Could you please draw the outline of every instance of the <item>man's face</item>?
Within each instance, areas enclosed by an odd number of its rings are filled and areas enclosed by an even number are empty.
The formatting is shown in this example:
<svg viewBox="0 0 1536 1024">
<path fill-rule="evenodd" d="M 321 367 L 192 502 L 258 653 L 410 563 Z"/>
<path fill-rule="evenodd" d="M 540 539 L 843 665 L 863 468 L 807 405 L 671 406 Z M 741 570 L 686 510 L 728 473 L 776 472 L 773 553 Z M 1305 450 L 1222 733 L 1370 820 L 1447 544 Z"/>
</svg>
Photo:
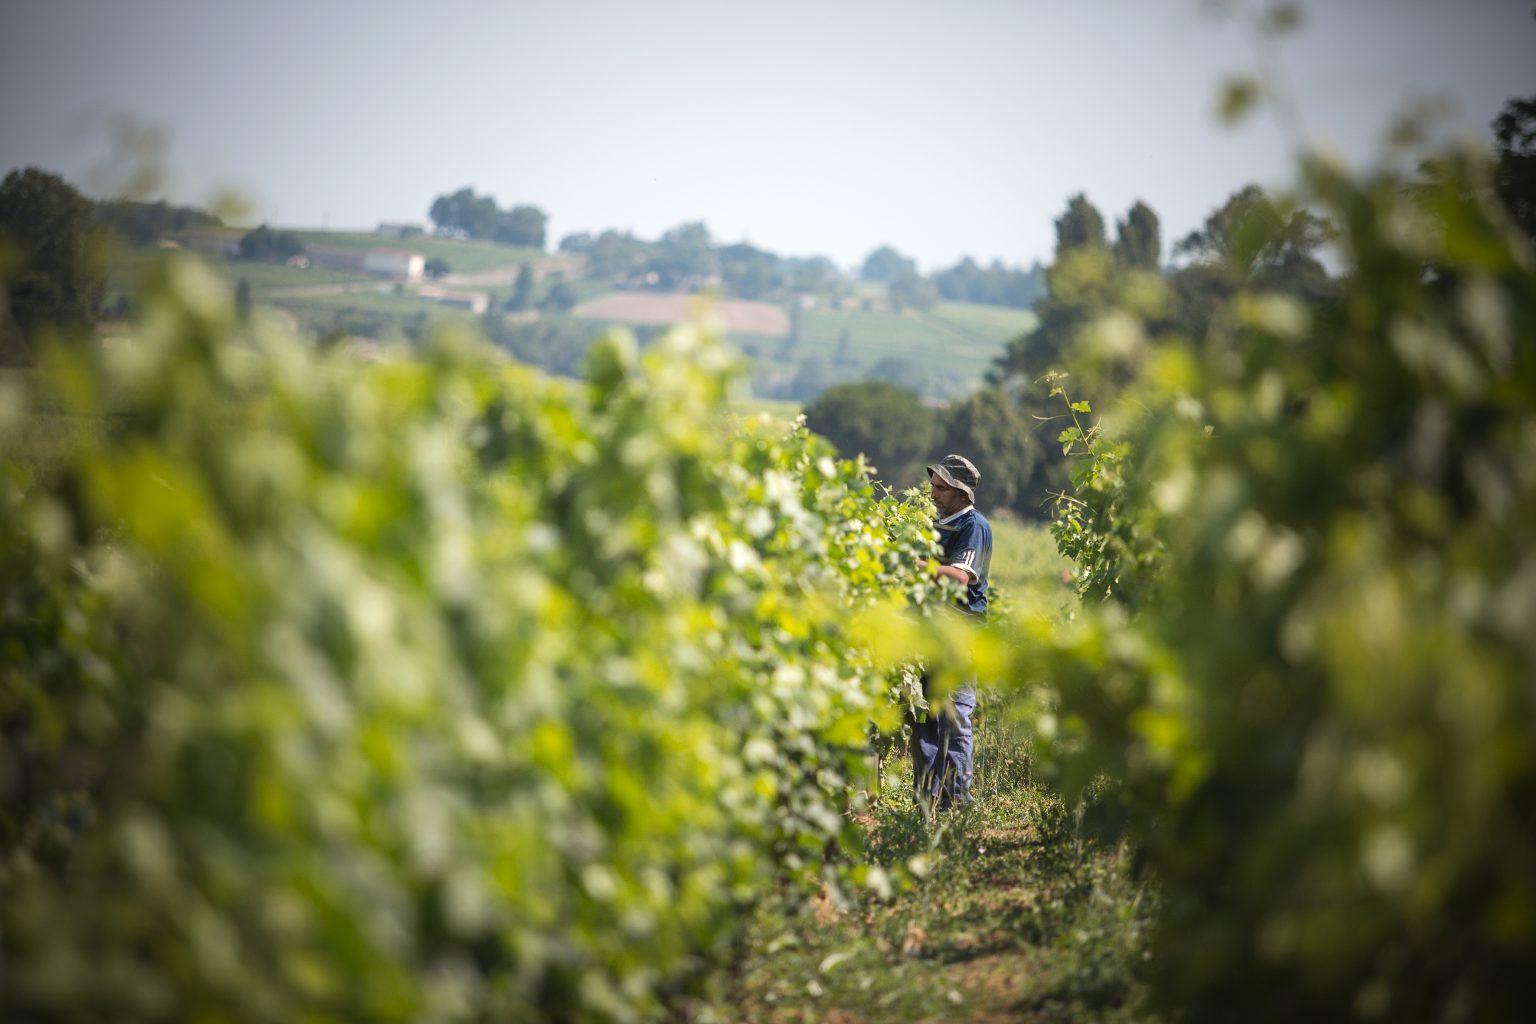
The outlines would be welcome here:
<svg viewBox="0 0 1536 1024">
<path fill-rule="evenodd" d="M 964 492 L 949 486 L 936 477 L 930 477 L 930 496 L 941 516 L 948 516 L 962 509 L 970 502 Z"/>
</svg>

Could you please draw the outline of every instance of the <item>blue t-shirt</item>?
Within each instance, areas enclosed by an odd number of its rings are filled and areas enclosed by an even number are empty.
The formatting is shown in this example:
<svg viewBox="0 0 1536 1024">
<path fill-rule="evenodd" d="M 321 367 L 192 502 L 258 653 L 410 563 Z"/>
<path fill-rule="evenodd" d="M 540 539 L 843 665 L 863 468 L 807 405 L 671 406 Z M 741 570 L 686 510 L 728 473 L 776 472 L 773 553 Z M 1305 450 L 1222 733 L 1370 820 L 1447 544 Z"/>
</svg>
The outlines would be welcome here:
<svg viewBox="0 0 1536 1024">
<path fill-rule="evenodd" d="M 971 578 L 964 599 L 958 604 L 962 609 L 975 615 L 985 615 L 987 608 L 988 572 L 992 550 L 992 531 L 986 519 L 973 508 L 968 508 L 949 521 L 936 523 L 942 550 L 944 564 L 958 567 L 968 572 Z"/>
</svg>

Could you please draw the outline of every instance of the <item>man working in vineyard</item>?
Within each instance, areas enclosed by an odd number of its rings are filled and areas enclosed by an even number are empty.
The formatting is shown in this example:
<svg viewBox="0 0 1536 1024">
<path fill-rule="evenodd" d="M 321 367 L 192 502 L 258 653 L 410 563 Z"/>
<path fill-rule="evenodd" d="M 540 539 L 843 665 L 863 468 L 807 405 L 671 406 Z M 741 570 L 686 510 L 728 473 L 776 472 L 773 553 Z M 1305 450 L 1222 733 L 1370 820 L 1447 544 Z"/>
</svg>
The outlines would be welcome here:
<svg viewBox="0 0 1536 1024">
<path fill-rule="evenodd" d="M 939 516 L 936 523 L 942 551 L 942 563 L 933 567 L 934 575 L 947 577 L 966 586 L 963 596 L 957 600 L 957 608 L 965 614 L 984 619 L 987 608 L 988 571 L 992 548 L 991 524 L 973 507 L 980 473 L 971 461 L 955 453 L 928 467 L 931 497 Z M 930 706 L 926 720 L 914 724 L 912 738 L 914 796 L 920 806 L 941 808 L 968 802 L 972 770 L 972 715 L 977 701 L 973 680 L 958 686 L 941 707 Z M 928 676 L 924 675 L 924 696 L 928 697 Z"/>
</svg>

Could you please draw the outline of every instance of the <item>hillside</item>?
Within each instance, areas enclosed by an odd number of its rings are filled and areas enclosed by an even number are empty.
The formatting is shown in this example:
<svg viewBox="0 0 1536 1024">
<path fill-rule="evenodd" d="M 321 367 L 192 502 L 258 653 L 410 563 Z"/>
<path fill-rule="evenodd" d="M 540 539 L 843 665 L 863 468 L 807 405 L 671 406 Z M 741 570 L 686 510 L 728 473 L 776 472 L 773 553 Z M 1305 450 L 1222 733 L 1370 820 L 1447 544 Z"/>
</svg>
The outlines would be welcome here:
<svg viewBox="0 0 1536 1024">
<path fill-rule="evenodd" d="M 245 282 L 254 300 L 280 309 L 307 333 L 418 341 L 437 324 L 494 316 L 483 326 L 518 357 L 558 373 L 571 372 L 592 340 L 611 326 L 628 326 L 645 342 L 666 326 L 691 319 L 707 307 L 724 326 L 730 340 L 752 363 L 752 389 L 760 398 L 804 402 L 836 383 L 873 376 L 896 381 L 933 400 L 944 400 L 972 389 L 1008 340 L 1032 328 L 1035 316 L 1027 310 L 962 302 L 941 302 L 927 309 L 894 311 L 866 285 L 855 285 L 852 296 L 797 299 L 798 307 L 784 302 L 702 297 L 688 292 L 615 289 L 607 279 L 585 276 L 582 257 L 482 241 L 433 237 L 391 238 L 369 233 L 299 230 L 294 232 L 316 259 L 307 268 L 242 259 L 211 250 L 238 240 L 239 232 L 207 233 L 186 242 L 235 285 Z M 335 261 L 373 249 L 403 249 L 446 264 L 449 272 L 439 281 L 417 281 L 366 274 Z M 113 295 L 129 295 L 155 250 L 124 248 L 112 257 Z M 527 310 L 511 311 L 517 273 L 531 263 L 536 281 Z M 577 304 L 565 314 L 545 307 L 549 289 L 562 280 Z"/>
</svg>

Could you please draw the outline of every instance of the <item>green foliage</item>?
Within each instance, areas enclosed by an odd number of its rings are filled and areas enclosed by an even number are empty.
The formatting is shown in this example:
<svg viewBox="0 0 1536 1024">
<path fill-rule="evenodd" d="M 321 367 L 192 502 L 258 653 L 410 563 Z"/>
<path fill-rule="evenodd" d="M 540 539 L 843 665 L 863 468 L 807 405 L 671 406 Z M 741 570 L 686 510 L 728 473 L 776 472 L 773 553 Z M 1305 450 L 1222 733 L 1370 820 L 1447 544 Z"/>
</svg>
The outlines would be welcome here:
<svg viewBox="0 0 1536 1024">
<path fill-rule="evenodd" d="M 514 283 L 514 287 L 505 307 L 510 311 L 516 312 L 528 309 L 531 305 L 535 282 L 531 265 L 524 264 L 519 270 Z"/>
<path fill-rule="evenodd" d="M 1037 262 L 1027 269 L 1009 268 L 997 259 L 984 269 L 968 255 L 954 266 L 934 273 L 931 280 L 944 299 L 1028 309 L 1045 294 L 1044 268 Z"/>
<path fill-rule="evenodd" d="M 915 273 L 900 275 L 889 282 L 887 292 L 892 310 L 898 313 L 905 309 L 929 310 L 939 300 L 939 293 L 933 282 Z"/>
<path fill-rule="evenodd" d="M 1085 842 L 1068 805 L 1032 783 L 1027 740 L 1004 720 L 985 714 L 978 719 L 974 807 L 945 816 L 937 827 L 922 818 L 905 792 L 904 770 L 893 765 L 891 781 L 869 812 L 870 856 L 881 869 L 916 865 L 920 876 L 884 895 L 872 888 L 810 902 L 792 890 L 766 902 L 756 913 L 739 963 L 712 1004 L 719 1019 L 779 1021 L 951 1021 L 1126 1022 L 1151 1020 L 1142 979 L 1157 902 L 1154 886 L 1138 875 L 1131 850 Z"/>
<path fill-rule="evenodd" d="M 87 327 L 98 314 L 107 282 L 96 230 L 94 205 L 60 177 L 34 168 L 11 171 L 0 185 L 0 277 L 6 296 L 0 307 L 0 349 L 25 359 L 37 334 L 48 327 L 75 333 Z M 20 345 L 5 345 L 3 334 L 10 333 L 6 320 L 11 320 L 20 334 Z"/>
<path fill-rule="evenodd" d="M 1062 455 L 1075 457 L 1070 473 L 1071 494 L 1065 488 L 1056 492 L 1050 529 L 1060 552 L 1075 563 L 1074 580 L 1079 595 L 1090 602 L 1112 600 L 1131 607 L 1138 607 L 1157 575 L 1162 547 L 1158 539 L 1156 510 L 1136 488 L 1143 481 L 1128 464 L 1134 449 L 1124 441 L 1106 434 L 1101 423 L 1091 419 L 1092 408 L 1088 400 L 1071 400 L 1066 373 L 1046 374 L 1051 397 L 1059 397 L 1067 410 L 1067 424 L 1058 435 Z"/>
<path fill-rule="evenodd" d="M 578 250 L 584 254 L 588 273 L 593 276 L 610 280 L 622 280 L 639 271 L 646 259 L 648 244 L 631 233 L 608 229 L 603 232 L 584 249 Z"/>
<path fill-rule="evenodd" d="M 1523 99 L 1511 99 L 1494 122 L 1495 149 L 1496 153 L 1495 186 L 1500 199 L 1516 223 L 1532 243 L 1536 246 L 1536 96 Z"/>
<path fill-rule="evenodd" d="M 1119 386 L 1113 365 L 1120 358 L 1113 336 L 1084 337 L 1084 328 L 1108 310 L 1124 305 L 1140 313 L 1151 313 L 1162 300 L 1156 265 L 1161 243 L 1156 214 L 1139 201 L 1118 226 L 1118 238 L 1113 251 L 1106 245 L 1103 216 L 1082 194 L 1070 199 L 1067 210 L 1055 222 L 1057 238 L 1055 261 L 1045 271 L 1047 295 L 1034 305 L 1038 318 L 1035 328 L 1012 339 L 995 361 L 990 377 L 996 383 L 1012 380 L 1030 386 L 1046 372 L 1068 370 L 1074 373 L 1093 371 L 1090 382 L 1107 387 Z"/>
<path fill-rule="evenodd" d="M 580 377 L 586 354 L 594 339 L 594 331 L 591 325 L 562 316 L 542 316 L 530 322 L 518 322 L 492 314 L 481 319 L 481 327 L 486 337 L 520 363 L 565 377 Z"/>
<path fill-rule="evenodd" d="M 440 231 L 461 233 L 464 237 L 488 239 L 494 232 L 501 214 L 493 197 L 477 195 L 471 188 L 465 187 L 453 193 L 439 195 L 433 201 L 429 209 L 429 216 Z"/>
<path fill-rule="evenodd" d="M 567 313 L 574 308 L 578 301 L 576 292 L 570 283 L 562 279 L 558 279 L 551 284 L 540 303 L 540 309 L 547 312 L 556 313 Z"/>
<path fill-rule="evenodd" d="M 779 292 L 784 283 L 781 261 L 772 253 L 744 243 L 719 247 L 717 253 L 722 283 L 728 295 L 751 300 L 761 299 Z"/>
<path fill-rule="evenodd" d="M 237 321 L 247 321 L 251 315 L 253 302 L 251 285 L 248 280 L 242 279 L 237 282 L 234 299 L 235 313 Z"/>
<path fill-rule="evenodd" d="M 935 451 L 964 453 L 983 469 L 983 485 L 977 496 L 978 505 L 987 513 L 1003 508 L 1026 518 L 1041 519 L 1050 516 L 1051 494 L 1065 486 L 1064 462 L 1042 423 L 1034 419 L 1011 388 L 995 385 L 979 389 L 963 399 L 956 400 L 941 412 Z"/>
<path fill-rule="evenodd" d="M 718 265 L 710 235 L 704 222 L 692 222 L 679 225 L 667 231 L 651 248 L 643 268 L 650 275 L 654 275 L 654 285 L 664 290 L 674 290 L 698 284 L 715 272 Z"/>
<path fill-rule="evenodd" d="M 790 292 L 807 295 L 831 296 L 838 293 L 843 284 L 842 276 L 837 267 L 831 260 L 823 256 L 807 257 L 787 257 L 782 262 L 782 268 Z"/>
<path fill-rule="evenodd" d="M 914 392 L 886 380 L 868 380 L 829 387 L 804 409 L 807 427 L 830 441 L 844 457 L 864 456 L 891 487 L 913 486 L 925 482 L 924 464 L 933 455 L 938 420 L 933 410 L 925 406 Z"/>
<path fill-rule="evenodd" d="M 243 235 L 239 243 L 239 254 L 243 259 L 282 262 L 305 251 L 304 241 L 295 232 L 274 230 L 263 224 Z"/>
<path fill-rule="evenodd" d="M 191 229 L 225 228 L 219 217 L 200 208 L 171 206 L 164 201 L 148 202 L 125 200 L 100 201 L 96 205 L 96 217 L 99 224 L 118 234 L 130 244 L 142 247 L 151 246 L 171 235 Z"/>
<path fill-rule="evenodd" d="M 1153 210 L 1144 202 L 1138 201 L 1131 207 L 1125 220 L 1117 222 L 1117 234 L 1114 250 L 1117 261 L 1123 266 L 1152 271 L 1158 270 L 1161 248 L 1159 219 Z"/>
<path fill-rule="evenodd" d="M 1244 282 L 1262 288 L 1272 288 L 1275 283 L 1262 277 L 1266 271 L 1279 271 L 1298 264 L 1316 265 L 1315 253 L 1328 239 L 1328 225 L 1314 213 L 1287 200 L 1274 198 L 1259 186 L 1248 185 L 1234 194 L 1205 220 L 1203 226 L 1179 241 L 1175 248 L 1175 254 L 1192 257 L 1197 261 L 1222 265 Z"/>
<path fill-rule="evenodd" d="M 708 228 L 700 221 L 688 224 L 680 224 L 662 235 L 651 248 L 650 258 L 645 261 L 645 269 L 656 276 L 657 286 L 670 290 L 701 284 L 719 268 Z"/>
<path fill-rule="evenodd" d="M 1450 158 L 1435 182 L 1414 189 L 1387 173 L 1359 181 L 1324 161 L 1306 165 L 1304 202 L 1329 217 L 1348 270 L 1331 302 L 1247 287 L 1197 346 L 1169 339 L 1144 350 L 1135 382 L 1104 425 L 1080 420 L 1063 438 L 1090 455 L 1057 527 L 1088 591 L 1109 600 L 1085 607 L 1071 628 L 1025 625 L 1014 662 L 1049 683 L 1055 710 L 1041 721 L 1073 788 L 1106 771 L 1121 785 L 1098 801 L 1101 812 L 1125 815 L 1164 889 L 1154 960 L 1159 997 L 1190 1019 L 1517 1019 L 1536 995 L 1528 965 L 1536 951 L 1536 814 L 1536 727 L 1531 690 L 1536 613 L 1536 285 L 1528 249 L 1493 203 L 1486 166 Z M 1279 214 L 1225 233 L 1240 265 L 1295 245 L 1299 216 Z"/>
<path fill-rule="evenodd" d="M 915 262 L 888 245 L 884 245 L 870 252 L 862 264 L 860 275 L 863 280 L 887 284 L 905 277 L 917 276 L 917 267 Z"/>
<path fill-rule="evenodd" d="M 1069 199 L 1067 209 L 1062 216 L 1053 223 L 1057 237 L 1056 254 L 1058 260 L 1068 251 L 1087 248 L 1100 249 L 1106 247 L 1105 224 L 1102 213 L 1080 192 Z"/>
<path fill-rule="evenodd" d="M 1260 30 L 1270 35 L 1282 35 L 1294 32 L 1301 28 L 1304 21 L 1303 10 L 1299 4 L 1291 2 L 1277 2 L 1265 10 L 1260 22 Z"/>
<path fill-rule="evenodd" d="M 1083 328 L 1096 313 L 1113 305 L 1117 278 L 1115 263 L 1109 251 L 1101 247 L 1069 248 L 1046 269 L 1047 297 L 1036 303 L 1035 310 L 1039 319 L 1033 329 L 1012 339 L 1003 353 L 996 358 L 992 375 L 998 382 L 1014 377 L 1029 384 L 1049 370 L 1062 367 Z"/>
<path fill-rule="evenodd" d="M 1164 323 L 1197 340 L 1205 338 L 1217 321 L 1230 315 L 1233 298 L 1244 289 L 1291 295 L 1310 304 L 1331 300 L 1336 286 L 1316 256 L 1333 230 L 1320 216 L 1288 199 L 1272 196 L 1254 184 L 1237 191 L 1196 230 L 1175 244 L 1175 255 L 1192 259 L 1189 265 L 1171 276 L 1172 308 Z"/>
<path fill-rule="evenodd" d="M 394 355 L 368 365 L 235 322 L 227 291 L 191 261 L 172 262 L 150 294 L 135 345 L 98 356 L 54 354 L 49 377 L 77 416 L 113 398 L 117 427 L 83 439 L 45 479 L 6 459 L 0 490 L 0 945 L 6 968 L 0 1008 L 9 1019 L 627 1019 L 679 991 L 737 935 L 740 913 L 778 869 L 809 873 L 858 836 L 843 813 L 863 777 L 868 723 L 895 724 L 884 677 L 845 635 L 844 619 L 871 601 L 927 602 L 938 590 L 909 569 L 935 547 L 926 502 L 877 499 L 862 471 L 804 432 L 721 428 L 731 370 L 723 349 L 691 330 L 676 331 L 641 357 L 622 335 L 600 342 L 579 385 L 543 379 L 462 338 L 440 337 L 418 361 Z M 29 420 L 23 391 L 4 391 L 0 425 L 7 438 Z"/>
<path fill-rule="evenodd" d="M 471 239 L 485 239 L 508 245 L 542 249 L 546 243 L 547 214 L 539 208 L 528 204 L 501 210 L 492 196 L 476 194 L 473 189 L 466 187 L 435 197 L 429 209 L 429 216 L 439 230 Z"/>
<path fill-rule="evenodd" d="M 1229 125 L 1234 125 L 1240 122 L 1257 107 L 1263 95 L 1263 85 L 1251 76 L 1244 75 L 1229 77 L 1223 84 L 1217 101 L 1217 114 L 1220 120 Z"/>
<path fill-rule="evenodd" d="M 222 259 L 203 257 L 204 261 L 211 269 L 229 279 L 249 281 L 256 297 L 287 301 L 286 297 L 272 294 L 299 288 L 311 288 L 315 286 L 365 282 L 376 283 L 378 279 L 370 275 L 315 266 L 289 266 L 284 263 L 259 263 L 236 258 Z M 158 250 L 119 250 L 113 252 L 111 288 L 125 295 L 136 295 L 143 275 L 161 256 Z M 354 301 L 362 296 L 353 294 Z"/>
<path fill-rule="evenodd" d="M 961 303 L 941 303 L 926 311 L 909 310 L 901 314 L 818 307 L 802 312 L 797 350 L 801 358 L 820 356 L 831 364 L 827 384 L 877 376 L 909 387 L 928 398 L 943 398 L 966 394 L 977 385 L 1010 336 L 1030 327 L 1036 321 L 1029 312 L 1009 308 Z M 784 379 L 793 369 L 776 362 L 758 366 L 759 377 Z M 819 390 L 804 396 L 804 401 L 815 398 Z"/>
<path fill-rule="evenodd" d="M 669 291 L 692 290 L 718 283 L 730 297 L 755 300 L 779 298 L 792 291 L 817 292 L 826 287 L 829 278 L 836 278 L 836 268 L 822 257 L 807 260 L 787 259 L 744 242 L 716 247 L 704 222 L 680 224 L 650 243 L 627 232 L 607 230 L 595 238 L 585 233 L 562 240 L 564 250 L 583 255 L 588 273 L 595 278 L 631 286 Z"/>
<path fill-rule="evenodd" d="M 536 206 L 520 205 L 512 208 L 500 216 L 491 235 L 492 240 L 507 245 L 543 249 L 546 243 L 547 214 Z"/>
</svg>

